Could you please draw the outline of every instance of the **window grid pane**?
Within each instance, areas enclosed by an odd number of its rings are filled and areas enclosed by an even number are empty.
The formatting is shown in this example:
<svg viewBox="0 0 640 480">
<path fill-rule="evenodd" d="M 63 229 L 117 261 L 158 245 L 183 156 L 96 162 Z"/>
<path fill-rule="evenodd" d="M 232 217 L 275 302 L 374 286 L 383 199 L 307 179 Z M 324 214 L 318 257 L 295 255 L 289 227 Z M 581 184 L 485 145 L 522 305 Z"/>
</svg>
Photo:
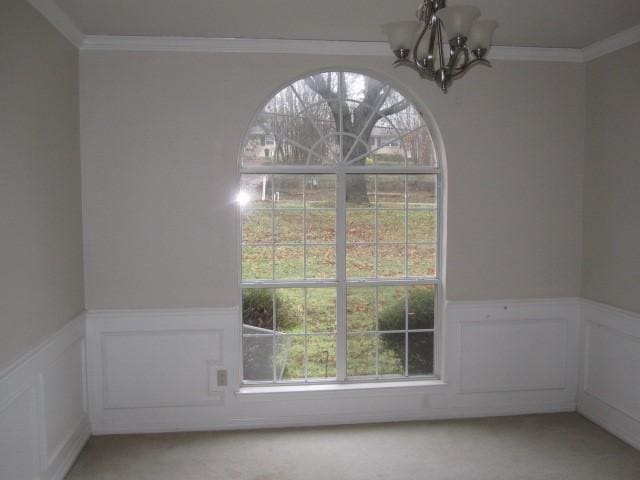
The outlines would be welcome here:
<svg viewBox="0 0 640 480">
<path fill-rule="evenodd" d="M 383 378 L 398 376 L 402 368 L 402 376 L 425 375 L 433 375 L 433 344 L 428 343 L 435 333 L 435 302 L 437 291 L 434 285 L 420 285 L 420 286 L 384 287 L 348 287 L 348 296 L 356 301 L 350 302 L 347 320 L 348 326 L 349 349 L 347 355 L 348 361 L 352 368 L 359 372 L 358 377 Z M 371 341 L 370 336 L 378 338 L 375 362 L 375 373 L 363 374 L 361 367 L 363 360 L 357 357 Z M 373 313 L 375 320 L 375 329 L 361 327 L 372 324 L 364 321 L 357 313 L 375 297 L 374 305 L 367 309 L 367 314 Z M 430 364 L 431 371 L 427 371 Z"/>
<path fill-rule="evenodd" d="M 347 279 L 362 278 L 379 279 L 436 277 L 437 239 L 437 206 L 436 199 L 436 176 L 432 174 L 413 175 L 395 174 L 347 174 L 347 184 L 355 185 L 354 179 L 349 180 L 350 176 L 366 179 L 362 182 L 366 185 L 369 201 L 358 201 L 347 198 Z M 371 217 L 373 221 L 373 238 L 357 230 L 371 224 Z M 432 191 L 418 196 L 420 186 Z M 365 238 L 373 239 L 373 241 L 361 241 Z M 371 257 L 371 249 L 375 250 Z M 410 197 L 413 202 L 409 204 Z"/>
</svg>

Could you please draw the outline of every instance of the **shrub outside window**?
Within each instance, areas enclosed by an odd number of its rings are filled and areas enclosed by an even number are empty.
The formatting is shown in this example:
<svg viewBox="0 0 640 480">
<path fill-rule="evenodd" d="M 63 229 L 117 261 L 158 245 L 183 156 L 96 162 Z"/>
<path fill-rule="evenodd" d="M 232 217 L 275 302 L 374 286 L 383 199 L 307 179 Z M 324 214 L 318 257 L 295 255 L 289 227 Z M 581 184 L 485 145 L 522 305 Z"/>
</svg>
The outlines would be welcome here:
<svg viewBox="0 0 640 480">
<path fill-rule="evenodd" d="M 364 74 L 342 71 L 318 73 L 294 82 L 277 93 L 256 116 L 246 135 L 240 158 L 241 262 L 243 365 L 243 380 L 247 383 L 276 384 L 386 380 L 434 377 L 438 370 L 438 295 L 440 287 L 441 173 L 431 133 L 418 108 L 387 84 Z M 265 155 L 264 138 L 275 139 L 270 152 Z"/>
</svg>

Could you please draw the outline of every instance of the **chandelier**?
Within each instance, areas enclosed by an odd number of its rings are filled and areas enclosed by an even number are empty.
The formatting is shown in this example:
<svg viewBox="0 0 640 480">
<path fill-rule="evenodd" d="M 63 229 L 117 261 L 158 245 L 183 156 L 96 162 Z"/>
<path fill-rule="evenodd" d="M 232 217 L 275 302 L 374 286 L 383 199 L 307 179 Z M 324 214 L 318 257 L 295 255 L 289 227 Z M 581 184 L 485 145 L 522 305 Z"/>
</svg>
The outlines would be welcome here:
<svg viewBox="0 0 640 480">
<path fill-rule="evenodd" d="M 492 41 L 493 33 L 499 24 L 494 20 L 477 20 L 481 13 L 478 8 L 471 6 L 458 6 L 446 7 L 446 0 L 422 0 L 416 14 L 419 21 L 401 21 L 382 24 L 382 30 L 388 37 L 389 44 L 396 57 L 394 66 L 406 66 L 414 69 L 424 78 L 432 80 L 446 93 L 452 82 L 463 75 L 476 64 L 491 66 L 490 62 L 485 58 Z M 443 40 L 445 32 L 448 36 L 448 46 Z"/>
</svg>

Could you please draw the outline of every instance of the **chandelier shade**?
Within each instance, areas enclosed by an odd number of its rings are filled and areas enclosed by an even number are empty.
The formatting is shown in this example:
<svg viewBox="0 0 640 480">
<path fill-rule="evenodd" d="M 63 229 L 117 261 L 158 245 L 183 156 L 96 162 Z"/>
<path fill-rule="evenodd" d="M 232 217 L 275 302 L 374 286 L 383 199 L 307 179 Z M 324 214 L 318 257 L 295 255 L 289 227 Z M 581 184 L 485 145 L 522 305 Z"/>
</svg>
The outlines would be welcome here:
<svg viewBox="0 0 640 480">
<path fill-rule="evenodd" d="M 468 40 L 468 48 L 472 51 L 479 49 L 488 49 L 491 44 L 494 32 L 498 26 L 498 22 L 491 20 L 479 20 L 473 23 Z"/>
<path fill-rule="evenodd" d="M 454 80 L 460 78 L 471 68 L 476 65 L 492 66 L 485 57 L 491 45 L 493 34 L 499 24 L 495 20 L 478 19 L 482 13 L 477 7 L 464 5 L 447 7 L 446 0 L 421 0 L 421 4 L 416 14 L 419 21 L 400 21 L 383 24 L 382 29 L 387 36 L 390 47 L 396 57 L 395 66 L 407 66 L 418 72 L 421 77 L 434 81 L 445 94 Z"/>
<path fill-rule="evenodd" d="M 436 14 L 437 18 L 441 21 L 450 39 L 457 37 L 468 37 L 474 22 L 480 15 L 481 13 L 478 8 L 470 6 L 455 6 L 441 9 Z"/>
<path fill-rule="evenodd" d="M 390 22 L 382 25 L 383 32 L 387 35 L 392 51 L 396 52 L 397 50 L 404 49 L 408 50 L 412 48 L 416 34 L 419 30 L 421 25 L 419 21 L 398 21 L 396 22 Z"/>
</svg>

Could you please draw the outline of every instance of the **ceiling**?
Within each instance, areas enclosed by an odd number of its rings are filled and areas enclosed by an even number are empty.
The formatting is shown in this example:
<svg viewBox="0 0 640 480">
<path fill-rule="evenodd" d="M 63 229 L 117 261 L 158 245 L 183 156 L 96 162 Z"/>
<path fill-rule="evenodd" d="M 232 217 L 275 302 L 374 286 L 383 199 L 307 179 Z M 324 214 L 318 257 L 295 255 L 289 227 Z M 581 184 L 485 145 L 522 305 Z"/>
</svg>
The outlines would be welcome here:
<svg viewBox="0 0 640 480">
<path fill-rule="evenodd" d="M 122 35 L 261 38 L 369 41 L 384 41 L 379 25 L 387 21 L 412 18 L 417 5 L 417 0 L 55 0 L 59 6 L 86 35 Z M 528 46 L 570 48 L 582 48 L 624 30 L 640 24 L 640 0 L 452 0 L 448 5 L 471 4 L 480 7 L 485 17 L 497 19 L 500 24 L 493 43 L 505 46 Z"/>
</svg>

